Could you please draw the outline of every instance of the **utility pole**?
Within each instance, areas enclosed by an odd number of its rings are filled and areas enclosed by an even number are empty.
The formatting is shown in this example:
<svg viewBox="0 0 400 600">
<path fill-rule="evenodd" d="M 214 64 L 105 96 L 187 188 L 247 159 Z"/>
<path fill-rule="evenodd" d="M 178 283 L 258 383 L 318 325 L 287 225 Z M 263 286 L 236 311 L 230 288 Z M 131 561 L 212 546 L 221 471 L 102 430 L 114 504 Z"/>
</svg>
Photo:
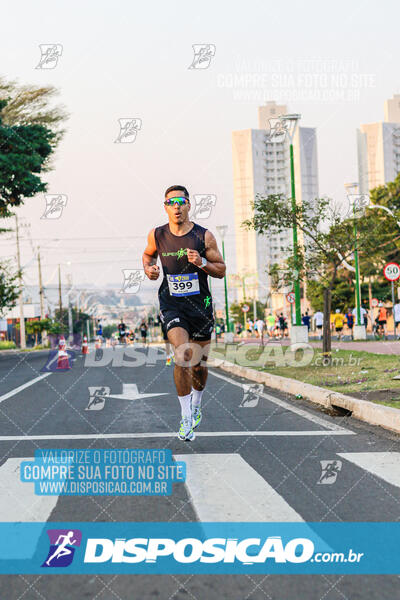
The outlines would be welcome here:
<svg viewBox="0 0 400 600">
<path fill-rule="evenodd" d="M 61 278 L 61 267 L 59 263 L 58 267 L 59 285 L 59 319 L 61 323 L 62 321 L 62 297 Z"/>
<path fill-rule="evenodd" d="M 38 247 L 38 266 L 39 284 L 40 306 L 40 317 L 42 321 L 45 317 L 44 306 L 44 293 L 42 279 L 41 262 L 40 251 L 40 247 Z M 45 344 L 47 343 L 47 333 L 43 330 L 41 334 L 42 338 L 42 343 Z"/>
<path fill-rule="evenodd" d="M 40 249 L 38 246 L 38 265 L 39 283 L 40 305 L 40 318 L 43 319 L 45 318 L 44 309 L 44 293 L 42 281 L 41 262 L 40 253 Z"/>
<path fill-rule="evenodd" d="M 21 263 L 20 256 L 19 235 L 18 218 L 15 214 L 16 226 L 16 234 L 17 256 L 17 264 L 19 276 L 20 291 L 19 294 L 20 318 L 20 341 L 21 349 L 25 349 L 26 347 L 25 325 L 23 300 L 22 281 Z"/>
</svg>

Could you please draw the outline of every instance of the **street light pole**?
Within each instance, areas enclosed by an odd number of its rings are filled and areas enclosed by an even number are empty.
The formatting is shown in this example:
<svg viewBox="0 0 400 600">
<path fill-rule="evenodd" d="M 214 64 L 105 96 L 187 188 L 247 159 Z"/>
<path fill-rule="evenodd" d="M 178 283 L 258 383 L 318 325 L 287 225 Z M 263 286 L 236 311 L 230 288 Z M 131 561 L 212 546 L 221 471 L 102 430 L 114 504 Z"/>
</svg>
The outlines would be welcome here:
<svg viewBox="0 0 400 600">
<path fill-rule="evenodd" d="M 354 253 L 355 259 L 356 281 L 356 300 L 357 308 L 356 312 L 357 314 L 357 325 L 360 326 L 362 325 L 361 320 L 360 294 L 359 266 L 358 256 L 357 237 L 357 228 L 356 219 L 354 215 L 354 223 L 353 227 L 354 235 L 354 240 L 355 248 Z"/>
<path fill-rule="evenodd" d="M 296 210 L 297 208 L 295 190 L 295 178 L 294 161 L 293 142 L 298 123 L 301 117 L 301 114 L 289 114 L 279 116 L 282 128 L 289 136 L 290 146 L 289 145 L 290 155 L 291 191 L 292 224 L 293 242 L 293 255 L 295 272 L 294 283 L 293 287 L 295 296 L 295 321 L 291 336 L 292 342 L 308 342 L 308 330 L 306 326 L 302 326 L 301 315 L 300 281 L 299 274 L 300 270 L 297 225 Z"/>
<path fill-rule="evenodd" d="M 227 281 L 226 274 L 225 272 L 224 281 L 225 302 L 226 324 L 226 328 L 228 334 L 231 328 L 230 329 L 229 314 L 228 300 Z M 216 227 L 220 235 L 222 242 L 222 252 L 224 263 L 225 261 L 225 255 L 224 238 L 228 227 L 224 225 Z"/>
<path fill-rule="evenodd" d="M 353 223 L 354 245 L 355 272 L 356 280 L 356 314 L 357 326 L 363 325 L 361 322 L 361 304 L 360 283 L 360 279 L 359 270 L 357 230 L 356 211 L 356 203 L 357 202 L 353 201 Z M 354 195 L 356 195 L 358 188 L 358 183 L 348 183 L 344 185 L 348 196 L 350 196 L 349 192 L 354 191 Z"/>
<path fill-rule="evenodd" d="M 299 273 L 298 250 L 298 239 L 297 232 L 296 211 L 295 184 L 294 164 L 293 145 L 291 139 L 290 144 L 290 158 L 291 180 L 291 198 L 293 218 L 293 223 L 292 227 L 293 231 L 293 246 L 294 264 L 296 272 L 294 282 L 295 304 L 295 325 L 301 325 L 301 315 L 300 292 L 300 286 L 298 274 Z"/>
<path fill-rule="evenodd" d="M 20 321 L 20 343 L 21 349 L 26 349 L 26 344 L 25 323 L 24 316 L 23 293 L 23 286 L 20 255 L 19 234 L 18 216 L 15 213 L 16 229 L 16 234 L 17 256 L 17 262 L 18 274 L 20 289 L 19 293 Z"/>
</svg>

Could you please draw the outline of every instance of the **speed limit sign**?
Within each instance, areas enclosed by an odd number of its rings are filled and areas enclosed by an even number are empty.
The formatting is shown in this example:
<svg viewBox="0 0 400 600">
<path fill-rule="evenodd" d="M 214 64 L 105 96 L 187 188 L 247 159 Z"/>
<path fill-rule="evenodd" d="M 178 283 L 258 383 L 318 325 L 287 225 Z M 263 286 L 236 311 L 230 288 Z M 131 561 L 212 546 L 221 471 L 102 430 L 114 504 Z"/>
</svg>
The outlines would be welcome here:
<svg viewBox="0 0 400 600">
<path fill-rule="evenodd" d="M 245 314 L 246 313 L 248 312 L 250 308 L 249 305 L 245 304 L 242 306 L 242 310 Z"/>
<path fill-rule="evenodd" d="M 293 292 L 289 292 L 286 296 L 286 300 L 291 304 L 295 303 L 295 293 Z"/>
<path fill-rule="evenodd" d="M 384 268 L 384 275 L 387 280 L 392 281 L 396 281 L 400 276 L 400 265 L 394 262 L 390 262 L 392 263 L 387 263 Z"/>
<path fill-rule="evenodd" d="M 371 306 L 373 307 L 377 307 L 379 303 L 378 299 L 376 298 L 372 298 L 371 302 Z"/>
</svg>

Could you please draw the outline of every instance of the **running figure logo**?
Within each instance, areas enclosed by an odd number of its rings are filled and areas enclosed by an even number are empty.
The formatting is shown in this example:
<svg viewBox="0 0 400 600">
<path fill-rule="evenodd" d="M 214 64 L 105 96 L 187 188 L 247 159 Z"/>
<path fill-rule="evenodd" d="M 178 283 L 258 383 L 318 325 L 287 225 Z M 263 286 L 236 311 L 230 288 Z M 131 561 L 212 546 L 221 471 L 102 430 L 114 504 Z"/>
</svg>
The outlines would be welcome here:
<svg viewBox="0 0 400 600">
<path fill-rule="evenodd" d="M 189 69 L 206 69 L 210 66 L 211 60 L 215 55 L 216 50 L 216 46 L 213 44 L 194 44 L 192 46 L 194 53 L 193 61 L 189 67 Z"/>
<path fill-rule="evenodd" d="M 267 141 L 274 143 L 282 143 L 286 136 L 288 124 L 284 123 L 278 118 L 270 118 L 269 121 L 269 132 L 267 135 Z"/>
<path fill-rule="evenodd" d="M 348 211 L 346 217 L 349 218 L 353 217 L 360 218 L 364 216 L 366 208 L 370 205 L 370 198 L 368 194 L 349 194 L 348 196 L 349 206 Z"/>
<path fill-rule="evenodd" d="M 210 296 L 206 296 L 204 299 L 205 304 L 205 308 L 209 307 L 210 306 L 211 298 Z"/>
<path fill-rule="evenodd" d="M 320 478 L 316 484 L 332 484 L 336 481 L 338 474 L 341 470 L 342 466 L 342 461 L 338 460 L 324 460 L 320 461 L 322 472 Z"/>
<path fill-rule="evenodd" d="M 39 46 L 41 54 L 40 60 L 35 69 L 53 69 L 57 66 L 59 57 L 62 55 L 63 47 L 61 44 L 40 44 Z"/>
<path fill-rule="evenodd" d="M 41 219 L 47 219 L 49 220 L 54 219 L 58 219 L 61 217 L 63 210 L 67 203 L 67 196 L 64 194 L 46 194 L 45 197 L 46 203 L 46 207 Z"/>
<path fill-rule="evenodd" d="M 187 255 L 187 249 L 185 248 L 180 248 L 177 252 L 177 259 L 179 259 L 186 255 Z"/>
<path fill-rule="evenodd" d="M 82 532 L 78 530 L 56 529 L 46 530 L 50 541 L 50 546 L 48 554 L 45 561 L 41 566 L 44 567 L 54 567 L 56 568 L 69 566 L 72 562 L 76 547 L 80 546 L 82 538 Z"/>
<path fill-rule="evenodd" d="M 123 287 L 120 291 L 120 293 L 133 294 L 137 293 L 139 291 L 141 283 L 145 279 L 145 274 L 143 269 L 123 269 L 123 277 L 124 275 Z"/>
<path fill-rule="evenodd" d="M 110 395 L 110 387 L 106 386 L 98 387 L 88 387 L 89 395 L 89 401 L 87 406 L 84 410 L 101 410 L 104 408 L 105 402 L 106 397 Z"/>
<path fill-rule="evenodd" d="M 259 384 L 242 384 L 244 392 L 243 398 L 238 408 L 252 408 L 257 406 L 260 399 L 260 395 L 263 391 L 263 384 Z"/>
<path fill-rule="evenodd" d="M 142 125 L 142 120 L 138 118 L 122 118 L 118 119 L 120 127 L 120 131 L 116 140 L 115 139 L 115 143 L 132 143 L 136 140 L 137 132 L 141 129 Z"/>
<path fill-rule="evenodd" d="M 200 195 L 194 195 L 195 202 L 195 206 L 193 214 L 191 215 L 191 219 L 205 219 L 209 217 L 211 213 L 212 208 L 216 205 L 216 195 L 212 194 L 204 194 Z"/>
</svg>

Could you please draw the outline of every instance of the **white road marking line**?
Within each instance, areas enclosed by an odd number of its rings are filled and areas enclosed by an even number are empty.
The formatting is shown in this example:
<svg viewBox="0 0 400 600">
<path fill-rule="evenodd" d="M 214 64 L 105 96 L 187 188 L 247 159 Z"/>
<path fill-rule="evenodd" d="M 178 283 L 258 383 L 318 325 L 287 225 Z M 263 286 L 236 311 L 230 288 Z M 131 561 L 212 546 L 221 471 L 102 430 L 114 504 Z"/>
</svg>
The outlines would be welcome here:
<svg viewBox="0 0 400 600">
<path fill-rule="evenodd" d="M 92 439 L 109 439 L 162 438 L 177 437 L 177 432 L 168 432 L 140 433 L 128 432 L 126 433 L 85 434 L 61 434 L 37 435 L 15 436 L 11 435 L 0 436 L 0 442 L 5 441 L 55 440 Z M 354 432 L 345 430 L 341 431 L 313 430 L 308 431 L 244 431 L 196 432 L 196 437 L 238 437 L 291 436 L 324 436 L 347 435 L 354 435 Z"/>
<path fill-rule="evenodd" d="M 338 453 L 339 456 L 352 463 L 358 466 L 372 474 L 395 486 L 400 487 L 400 452 L 363 452 L 361 453 Z"/>
<path fill-rule="evenodd" d="M 21 462 L 34 460 L 30 457 L 28 458 L 9 458 L 0 468 L 0 522 L 46 522 L 56 505 L 58 500 L 58 496 L 47 496 L 35 495 L 33 483 L 20 482 L 20 466 Z M 35 552 L 37 540 L 33 540 L 29 546 L 19 547 L 17 556 L 10 555 L 10 548 L 4 542 L 0 542 L 0 559 L 21 558 L 31 558 Z M 11 547 L 16 547 L 15 539 Z"/>
<path fill-rule="evenodd" d="M 194 508 L 201 522 L 303 522 L 302 518 L 284 499 L 277 491 L 271 486 L 238 454 L 186 454 L 182 455 L 174 455 L 174 460 L 187 462 L 186 485 Z"/>
<path fill-rule="evenodd" d="M 257 394 L 269 401 L 296 414 L 328 429 L 334 431 L 348 432 L 350 431 L 334 423 L 332 423 L 305 410 L 295 406 L 294 405 L 269 394 L 262 392 Z M 216 377 L 224 380 L 233 385 L 243 388 L 243 385 L 248 385 L 248 383 L 243 384 L 223 375 L 210 370 L 209 373 Z"/>
<path fill-rule="evenodd" d="M 139 400 L 145 398 L 149 398 L 158 396 L 163 395 L 168 395 L 168 392 L 162 393 L 139 393 L 137 384 L 131 383 L 126 384 L 124 382 L 122 385 L 122 394 L 111 394 L 105 397 L 108 398 L 132 400 Z"/>
<path fill-rule="evenodd" d="M 52 372 L 48 372 L 50 373 L 45 373 L 31 380 L 9 392 L 1 396 L 0 397 L 0 402 L 2 402 L 7 399 L 17 394 L 28 387 L 45 378 L 52 374 Z"/>
</svg>

